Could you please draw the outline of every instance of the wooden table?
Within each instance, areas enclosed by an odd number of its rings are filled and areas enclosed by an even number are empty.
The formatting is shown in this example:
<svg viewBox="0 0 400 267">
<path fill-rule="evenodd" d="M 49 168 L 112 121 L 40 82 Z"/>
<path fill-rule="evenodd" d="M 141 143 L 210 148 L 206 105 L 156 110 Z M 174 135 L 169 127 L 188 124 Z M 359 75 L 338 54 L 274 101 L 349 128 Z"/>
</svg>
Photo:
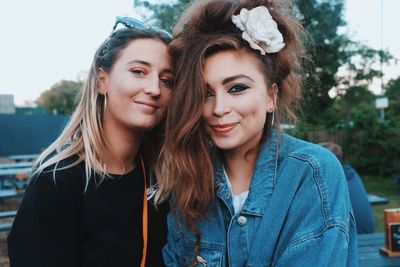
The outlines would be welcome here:
<svg viewBox="0 0 400 267">
<path fill-rule="evenodd" d="M 387 257 L 383 255 L 379 252 L 379 248 L 384 247 L 384 233 L 373 233 L 371 234 L 364 234 L 358 235 L 358 259 L 360 267 L 368 267 L 391 266 L 395 266 L 400 267 L 400 257 Z"/>
</svg>

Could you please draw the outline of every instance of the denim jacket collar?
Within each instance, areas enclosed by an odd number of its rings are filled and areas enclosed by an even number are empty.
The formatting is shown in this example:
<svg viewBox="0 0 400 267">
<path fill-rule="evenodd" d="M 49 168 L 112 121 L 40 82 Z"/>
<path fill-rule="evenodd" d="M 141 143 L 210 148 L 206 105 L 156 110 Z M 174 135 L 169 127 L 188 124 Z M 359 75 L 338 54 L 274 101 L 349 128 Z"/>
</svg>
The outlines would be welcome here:
<svg viewBox="0 0 400 267">
<path fill-rule="evenodd" d="M 279 134 L 273 129 L 270 137 L 265 140 L 261 145 L 260 150 L 258 153 L 257 159 L 250 186 L 250 191 L 245 203 L 241 211 L 242 214 L 246 214 L 258 216 L 262 216 L 266 208 L 266 203 L 272 192 L 276 181 L 277 171 L 277 163 L 278 157 L 277 153 L 279 148 Z M 233 214 L 233 207 L 230 201 L 226 201 L 231 198 L 231 191 L 229 190 L 223 170 L 223 165 L 222 160 L 218 160 L 216 167 L 216 171 L 215 180 L 217 188 L 217 197 L 223 201 Z"/>
</svg>

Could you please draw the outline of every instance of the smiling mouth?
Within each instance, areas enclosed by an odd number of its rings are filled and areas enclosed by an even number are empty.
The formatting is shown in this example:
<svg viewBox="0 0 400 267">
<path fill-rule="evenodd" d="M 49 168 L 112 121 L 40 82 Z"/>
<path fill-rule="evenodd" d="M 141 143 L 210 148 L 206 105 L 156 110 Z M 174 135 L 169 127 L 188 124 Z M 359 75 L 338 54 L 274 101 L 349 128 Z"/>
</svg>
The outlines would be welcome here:
<svg viewBox="0 0 400 267">
<path fill-rule="evenodd" d="M 160 107 L 154 103 L 150 102 L 142 101 L 134 101 L 138 104 L 141 105 L 147 109 L 158 110 Z"/>
<path fill-rule="evenodd" d="M 210 126 L 215 133 L 220 134 L 224 134 L 229 132 L 235 128 L 239 123 L 237 122 L 235 123 L 222 124 L 214 125 L 210 125 Z"/>
</svg>

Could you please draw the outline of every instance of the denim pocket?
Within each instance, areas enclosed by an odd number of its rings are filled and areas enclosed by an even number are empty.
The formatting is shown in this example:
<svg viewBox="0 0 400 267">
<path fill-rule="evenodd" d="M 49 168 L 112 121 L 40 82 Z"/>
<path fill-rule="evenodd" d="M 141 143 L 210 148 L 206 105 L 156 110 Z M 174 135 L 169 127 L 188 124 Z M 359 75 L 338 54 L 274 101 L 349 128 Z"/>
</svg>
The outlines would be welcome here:
<svg viewBox="0 0 400 267">
<path fill-rule="evenodd" d="M 194 266 L 205 267 L 203 266 L 220 267 L 225 266 L 225 258 L 226 250 L 224 244 L 216 242 L 210 242 L 208 239 L 207 242 L 201 241 L 199 252 L 195 254 L 195 240 L 185 238 L 182 233 L 176 233 L 174 236 L 176 244 L 178 244 L 179 249 L 184 257 L 186 262 L 186 266 Z"/>
</svg>

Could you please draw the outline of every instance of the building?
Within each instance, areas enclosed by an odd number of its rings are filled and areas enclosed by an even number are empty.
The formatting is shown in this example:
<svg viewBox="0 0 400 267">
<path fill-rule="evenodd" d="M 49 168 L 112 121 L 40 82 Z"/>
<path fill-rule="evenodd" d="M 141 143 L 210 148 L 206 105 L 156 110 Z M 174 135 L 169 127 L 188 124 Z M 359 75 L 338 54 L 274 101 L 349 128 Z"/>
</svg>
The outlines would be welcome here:
<svg viewBox="0 0 400 267">
<path fill-rule="evenodd" d="M 0 114 L 15 114 L 16 112 L 16 108 L 14 104 L 14 96 L 11 94 L 0 94 Z"/>
</svg>

